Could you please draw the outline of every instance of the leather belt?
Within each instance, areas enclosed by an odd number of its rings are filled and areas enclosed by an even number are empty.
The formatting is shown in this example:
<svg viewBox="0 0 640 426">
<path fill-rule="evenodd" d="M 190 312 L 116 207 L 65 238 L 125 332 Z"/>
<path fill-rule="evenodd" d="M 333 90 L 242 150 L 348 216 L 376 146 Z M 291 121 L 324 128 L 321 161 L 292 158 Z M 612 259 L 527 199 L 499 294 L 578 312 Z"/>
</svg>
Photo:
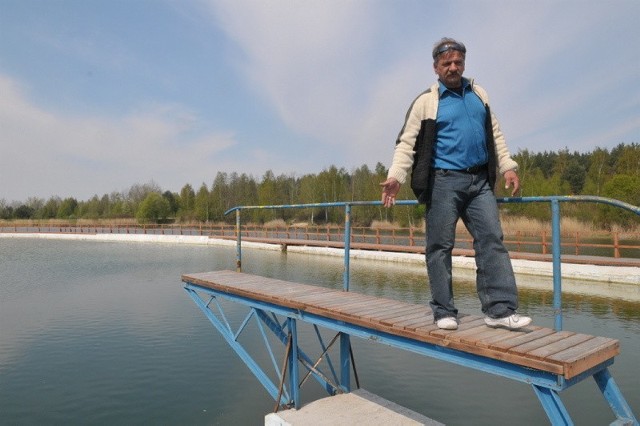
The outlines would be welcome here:
<svg viewBox="0 0 640 426">
<path fill-rule="evenodd" d="M 478 165 L 470 167 L 463 169 L 449 169 L 435 168 L 435 170 L 455 171 L 456 172 L 472 174 L 476 174 L 487 169 L 487 164 L 482 164 L 484 165 Z"/>
</svg>

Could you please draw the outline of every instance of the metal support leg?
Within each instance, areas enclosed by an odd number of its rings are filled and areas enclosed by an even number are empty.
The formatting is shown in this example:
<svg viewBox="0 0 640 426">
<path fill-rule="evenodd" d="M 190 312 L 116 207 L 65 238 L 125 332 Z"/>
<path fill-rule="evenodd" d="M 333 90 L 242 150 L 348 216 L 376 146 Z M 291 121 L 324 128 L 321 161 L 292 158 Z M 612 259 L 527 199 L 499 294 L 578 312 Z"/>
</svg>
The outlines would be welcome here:
<svg viewBox="0 0 640 426">
<path fill-rule="evenodd" d="M 350 365 L 350 336 L 345 333 L 341 333 L 340 340 L 340 355 L 341 377 L 341 387 L 344 392 L 351 392 L 350 379 L 351 372 Z"/>
<path fill-rule="evenodd" d="M 298 409 L 301 407 L 300 400 L 300 389 L 298 384 L 299 382 L 298 344 L 297 327 L 296 320 L 292 318 L 288 318 L 288 327 L 292 337 L 291 346 L 291 356 L 289 357 L 290 385 L 292 401 L 295 408 Z"/>
<path fill-rule="evenodd" d="M 573 424 L 569 414 L 556 391 L 551 389 L 535 385 L 532 385 L 552 425 L 564 425 L 568 426 Z"/>
<path fill-rule="evenodd" d="M 621 392 L 607 368 L 606 368 L 592 375 L 596 382 L 602 393 L 618 420 L 618 424 L 633 425 L 639 425 L 638 421 L 635 417 L 630 407 L 624 398 Z"/>
<path fill-rule="evenodd" d="M 310 357 L 300 348 L 297 348 L 299 361 L 313 373 L 313 377 L 325 388 L 329 395 L 333 395 L 337 393 L 337 386 L 328 379 L 325 375 L 321 374 L 316 370 L 312 368 L 314 363 Z M 268 327 L 281 342 L 286 345 L 288 340 L 288 334 L 286 334 L 278 322 L 274 320 L 261 309 L 255 309 L 258 316 Z M 334 373 L 334 379 L 337 383 L 338 380 Z M 301 382 L 300 387 L 303 386 Z"/>
<path fill-rule="evenodd" d="M 194 290 L 185 287 L 185 290 L 214 326 L 229 345 L 238 355 L 274 399 L 278 399 L 279 390 L 269 377 L 258 364 L 244 348 L 243 346 L 236 341 L 236 338 L 231 330 L 219 320 L 197 294 Z M 281 400 L 280 404 L 286 404 L 286 400 Z M 297 385 L 295 390 L 297 392 Z"/>
</svg>

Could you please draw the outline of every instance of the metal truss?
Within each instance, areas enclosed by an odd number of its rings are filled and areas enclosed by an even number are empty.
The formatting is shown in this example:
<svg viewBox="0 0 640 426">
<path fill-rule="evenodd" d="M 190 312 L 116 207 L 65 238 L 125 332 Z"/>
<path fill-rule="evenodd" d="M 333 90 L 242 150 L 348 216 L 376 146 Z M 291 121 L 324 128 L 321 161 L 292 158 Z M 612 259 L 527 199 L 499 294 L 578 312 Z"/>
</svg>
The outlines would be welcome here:
<svg viewBox="0 0 640 426">
<path fill-rule="evenodd" d="M 321 349 L 320 355 L 314 359 L 301 349 L 298 341 L 297 320 L 302 318 L 294 312 L 278 306 L 258 302 L 254 300 L 206 289 L 192 284 L 186 284 L 185 290 L 234 351 L 246 365 L 276 402 L 275 412 L 281 407 L 291 407 L 300 408 L 300 389 L 309 378 L 314 378 L 325 390 L 329 395 L 333 395 L 350 391 L 350 378 L 351 366 L 355 366 L 349 338 L 340 331 L 326 344 L 317 324 L 312 325 Z M 242 333 L 246 331 L 250 323 L 254 323 L 261 336 L 273 370 L 270 374 L 239 340 Z M 240 324 L 234 330 L 221 304 L 220 299 L 238 302 L 248 307 L 248 312 Z M 341 346 L 341 354 L 346 350 L 348 363 L 339 365 L 343 373 L 340 377 L 329 352 L 338 341 Z M 284 348 L 284 358 L 282 365 L 278 365 L 273 344 L 281 344 Z M 307 371 L 300 379 L 300 365 Z M 353 373 L 359 388 L 358 377 L 354 367 Z M 277 317 L 284 317 L 283 321 Z"/>
<path fill-rule="evenodd" d="M 323 386 L 329 395 L 351 391 L 351 371 L 359 388 L 350 338 L 354 336 L 488 373 L 519 381 L 532 386 L 552 425 L 573 425 L 572 419 L 559 396 L 560 392 L 588 378 L 593 377 L 617 419 L 613 424 L 626 425 L 639 425 L 637 420 L 607 368 L 614 363 L 612 358 L 573 378 L 567 380 L 558 375 L 407 338 L 285 307 L 199 286 L 191 283 L 185 283 L 185 290 L 229 344 L 236 352 L 276 402 L 275 412 L 281 407 L 291 407 L 300 408 L 300 388 L 311 376 Z M 237 339 L 252 319 L 256 320 L 274 368 L 278 383 L 270 378 Z M 322 351 L 314 362 L 299 346 L 297 320 L 313 325 Z M 235 332 L 229 324 L 218 298 L 241 304 L 249 308 L 248 313 Z M 276 341 L 285 347 L 282 367 L 278 367 L 273 351 L 266 333 L 270 330 Z M 328 354 L 329 350 L 336 342 L 340 342 L 338 370 Z M 318 326 L 337 332 L 328 344 L 323 341 Z M 299 366 L 307 370 L 305 376 L 301 380 Z M 324 361 L 328 372 L 323 372 L 318 366 Z M 281 323 L 277 316 L 284 317 Z"/>
</svg>

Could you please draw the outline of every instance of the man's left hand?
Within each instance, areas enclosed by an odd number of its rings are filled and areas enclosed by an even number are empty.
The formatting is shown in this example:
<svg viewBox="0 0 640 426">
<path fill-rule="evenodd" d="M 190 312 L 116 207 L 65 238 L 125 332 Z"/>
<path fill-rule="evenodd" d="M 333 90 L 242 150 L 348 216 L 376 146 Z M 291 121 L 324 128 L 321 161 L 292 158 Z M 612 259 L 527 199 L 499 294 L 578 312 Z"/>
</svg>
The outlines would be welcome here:
<svg viewBox="0 0 640 426">
<path fill-rule="evenodd" d="M 515 195 L 520 189 L 520 182 L 517 174 L 514 170 L 510 170 L 504 173 L 505 185 L 505 189 L 512 187 L 511 196 L 515 196 Z"/>
</svg>

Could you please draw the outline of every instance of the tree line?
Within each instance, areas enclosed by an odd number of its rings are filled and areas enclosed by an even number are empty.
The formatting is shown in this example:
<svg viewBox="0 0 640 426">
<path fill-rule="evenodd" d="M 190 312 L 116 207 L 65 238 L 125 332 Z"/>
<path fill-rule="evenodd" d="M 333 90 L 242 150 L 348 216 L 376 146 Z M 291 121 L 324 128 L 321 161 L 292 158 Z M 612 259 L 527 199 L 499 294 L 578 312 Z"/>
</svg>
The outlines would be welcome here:
<svg viewBox="0 0 640 426">
<path fill-rule="evenodd" d="M 233 206 L 301 204 L 348 201 L 376 200 L 380 198 L 380 184 L 386 177 L 387 169 L 381 162 L 372 169 L 366 165 L 351 171 L 331 166 L 316 174 L 276 176 L 271 170 L 258 179 L 245 173 L 232 173 L 218 172 L 209 184 L 203 182 L 197 189 L 187 182 L 178 193 L 162 189 L 156 183 L 136 184 L 126 191 L 107 194 L 82 201 L 71 197 L 63 199 L 54 196 L 46 200 L 33 197 L 23 202 L 10 203 L 0 199 L 0 219 L 10 220 L 17 219 L 45 220 L 50 219 L 72 220 L 135 219 L 140 223 L 231 222 L 235 219 L 223 214 Z M 519 151 L 513 158 L 518 162 L 523 196 L 568 195 L 593 195 L 617 199 L 635 205 L 640 205 L 640 143 L 622 143 L 610 150 L 599 147 L 588 153 L 570 152 L 566 149 L 555 152 L 534 153 L 526 149 Z M 278 218 L 287 222 L 328 223 L 344 223 L 344 211 L 334 208 L 309 208 L 305 209 L 277 209 L 251 210 L 243 213 L 243 220 L 261 224 Z M 359 206 L 351 211 L 352 223 L 367 226 L 376 220 L 395 222 L 405 227 L 420 224 L 424 216 L 424 206 L 397 206 L 391 210 L 378 206 Z M 571 216 L 601 226 L 622 225 L 637 225 L 637 215 L 606 206 L 567 204 L 563 209 L 563 216 Z M 504 214 L 518 215 L 547 221 L 551 215 L 547 204 L 508 204 L 500 205 Z M 403 185 L 398 199 L 414 199 L 408 185 Z M 503 185 L 498 185 L 497 196 L 509 196 Z"/>
</svg>

